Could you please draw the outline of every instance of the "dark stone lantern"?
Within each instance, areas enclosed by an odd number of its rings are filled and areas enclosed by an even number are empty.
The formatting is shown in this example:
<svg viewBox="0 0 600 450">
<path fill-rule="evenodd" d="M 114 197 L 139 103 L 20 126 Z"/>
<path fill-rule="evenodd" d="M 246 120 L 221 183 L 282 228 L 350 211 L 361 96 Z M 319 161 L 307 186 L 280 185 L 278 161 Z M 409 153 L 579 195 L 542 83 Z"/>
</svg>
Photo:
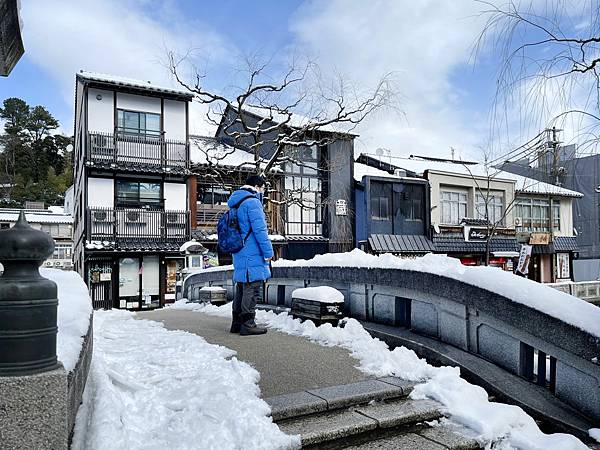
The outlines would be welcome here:
<svg viewBox="0 0 600 450">
<path fill-rule="evenodd" d="M 11 228 L 0 232 L 0 262 L 4 267 L 4 272 L 0 279 L 0 376 L 23 376 L 52 370 L 59 367 L 56 354 L 57 322 L 57 287 L 55 283 L 41 276 L 38 267 L 54 252 L 54 241 L 47 233 L 34 229 L 27 223 L 24 212 L 21 212 L 17 223 Z"/>
</svg>

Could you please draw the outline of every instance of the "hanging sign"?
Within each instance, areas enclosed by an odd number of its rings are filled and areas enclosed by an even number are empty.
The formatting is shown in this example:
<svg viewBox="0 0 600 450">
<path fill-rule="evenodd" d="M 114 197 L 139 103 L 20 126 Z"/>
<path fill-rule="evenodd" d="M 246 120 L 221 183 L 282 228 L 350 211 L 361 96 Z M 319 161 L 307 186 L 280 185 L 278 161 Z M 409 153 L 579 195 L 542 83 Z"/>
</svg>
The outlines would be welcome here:
<svg viewBox="0 0 600 450">
<path fill-rule="evenodd" d="M 532 245 L 548 245 L 550 242 L 550 233 L 531 233 L 530 239 L 529 240 L 529 244 Z"/>
<path fill-rule="evenodd" d="M 524 275 L 528 274 L 529 263 L 530 261 L 532 249 L 531 245 L 527 245 L 523 244 L 521 247 L 519 258 L 517 265 L 516 271 Z"/>
</svg>

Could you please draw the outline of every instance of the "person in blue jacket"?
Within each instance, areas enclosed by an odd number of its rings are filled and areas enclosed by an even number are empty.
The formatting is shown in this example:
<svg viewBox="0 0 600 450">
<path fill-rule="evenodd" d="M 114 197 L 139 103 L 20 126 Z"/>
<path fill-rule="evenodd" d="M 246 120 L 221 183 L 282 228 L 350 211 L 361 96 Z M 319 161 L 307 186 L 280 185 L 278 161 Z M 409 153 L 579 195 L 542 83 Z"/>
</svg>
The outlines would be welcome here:
<svg viewBox="0 0 600 450">
<path fill-rule="evenodd" d="M 232 307 L 232 321 L 231 332 L 243 335 L 252 335 L 263 334 L 267 332 L 266 328 L 258 327 L 255 322 L 255 307 L 258 300 L 262 298 L 263 283 L 271 276 L 270 263 L 274 255 L 272 244 L 268 236 L 268 229 L 263 208 L 263 197 L 266 185 L 265 179 L 257 174 L 247 177 L 246 184 L 232 194 L 228 201 L 228 206 L 232 208 L 245 198 L 238 208 L 237 213 L 238 221 L 241 234 L 245 239 L 244 246 L 241 250 L 233 255 L 233 261 L 234 271 L 233 280 L 236 284 L 236 292 Z"/>
</svg>

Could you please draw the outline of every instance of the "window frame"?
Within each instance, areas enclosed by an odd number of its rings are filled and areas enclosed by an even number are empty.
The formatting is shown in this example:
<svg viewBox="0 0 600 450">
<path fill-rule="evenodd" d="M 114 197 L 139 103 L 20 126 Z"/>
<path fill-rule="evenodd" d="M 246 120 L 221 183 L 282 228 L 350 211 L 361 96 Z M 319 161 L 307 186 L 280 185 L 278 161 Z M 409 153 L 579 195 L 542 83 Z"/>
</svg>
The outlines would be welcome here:
<svg viewBox="0 0 600 450">
<path fill-rule="evenodd" d="M 515 201 L 515 219 L 520 219 L 521 223 L 518 227 L 523 231 L 530 232 L 541 232 L 560 231 L 560 201 L 556 202 L 552 202 L 552 216 L 550 219 L 550 199 L 527 197 L 525 198 L 517 198 Z M 529 209 L 528 218 L 523 212 Z"/>
<path fill-rule="evenodd" d="M 505 207 L 504 196 L 502 192 L 495 192 L 489 191 L 487 194 L 487 205 L 486 204 L 486 195 L 480 192 L 477 192 L 475 198 L 475 218 L 480 219 L 488 220 L 490 224 L 504 226 L 505 222 Z M 487 206 L 488 216 L 487 218 L 485 212 Z M 499 216 L 497 216 L 498 210 L 499 208 Z"/>
<path fill-rule="evenodd" d="M 116 178 L 114 189 L 115 189 L 114 200 L 115 208 L 130 208 L 137 209 L 160 210 L 164 210 L 164 187 L 162 181 L 152 180 L 140 180 Z M 156 202 L 152 201 L 148 201 L 148 199 L 141 199 L 140 194 L 141 190 L 140 188 L 142 184 L 158 185 L 159 189 L 158 199 Z M 137 192 L 137 198 L 132 200 L 127 200 L 121 195 L 119 195 L 119 183 L 129 183 L 138 185 Z"/>
<path fill-rule="evenodd" d="M 447 225 L 451 225 L 455 226 L 460 225 L 460 221 L 464 218 L 468 217 L 468 193 L 464 190 L 440 189 L 440 224 Z M 445 212 L 446 208 L 450 208 L 449 213 L 450 221 L 445 221 Z M 456 204 L 456 221 L 454 221 L 452 204 Z M 462 218 L 461 216 L 460 208 L 462 205 L 464 208 L 464 214 Z M 450 198 L 445 200 L 444 194 L 450 194 Z M 451 198 L 453 194 L 459 197 L 455 200 Z M 464 196 L 464 201 L 460 200 Z"/>
<path fill-rule="evenodd" d="M 162 125 L 162 115 L 159 113 L 155 113 L 151 112 L 130 110 L 121 108 L 117 108 L 117 115 L 116 132 L 118 136 L 122 138 L 133 137 L 133 138 L 138 137 L 148 139 L 157 139 L 163 136 L 164 132 Z M 137 128 L 127 127 L 125 125 L 125 113 L 130 114 L 136 114 L 138 117 L 138 124 Z M 148 130 L 147 125 L 148 121 L 147 116 L 158 116 L 158 130 Z M 144 128 L 141 127 L 141 116 L 144 115 Z"/>
</svg>

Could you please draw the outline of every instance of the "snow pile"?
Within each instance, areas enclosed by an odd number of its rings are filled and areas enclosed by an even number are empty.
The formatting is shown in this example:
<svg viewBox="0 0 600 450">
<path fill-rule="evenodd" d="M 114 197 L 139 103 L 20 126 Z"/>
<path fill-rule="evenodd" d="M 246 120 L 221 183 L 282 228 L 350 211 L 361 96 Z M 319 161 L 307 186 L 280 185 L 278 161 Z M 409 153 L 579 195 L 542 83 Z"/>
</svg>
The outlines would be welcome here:
<svg viewBox="0 0 600 450">
<path fill-rule="evenodd" d="M 41 275 L 55 282 L 58 287 L 58 317 L 57 356 L 67 372 L 74 369 L 79 357 L 83 343 L 83 338 L 88 330 L 89 318 L 92 313 L 91 301 L 88 294 L 88 290 L 82 279 L 76 272 L 51 269 L 40 268 Z"/>
<path fill-rule="evenodd" d="M 301 288 L 297 289 L 292 292 L 292 298 L 314 301 L 324 303 L 337 303 L 344 302 L 344 297 L 342 293 L 333 287 L 325 286 L 315 287 Z"/>
<path fill-rule="evenodd" d="M 567 434 L 544 434 L 538 427 L 534 420 L 519 407 L 490 401 L 485 390 L 480 387 L 470 384 L 460 377 L 460 369 L 453 367 L 433 367 L 410 350 L 404 347 L 398 347 L 392 350 L 382 341 L 372 337 L 356 319 L 344 319 L 346 327 L 340 328 L 325 324 L 318 327 L 311 321 L 302 322 L 289 315 L 257 310 L 257 320 L 271 328 L 293 335 L 304 337 L 325 346 L 339 346 L 349 350 L 352 356 L 360 361 L 359 370 L 373 376 L 395 376 L 408 380 L 423 383 L 416 386 L 410 397 L 417 399 L 430 398 L 442 403 L 450 419 L 467 427 L 476 433 L 476 438 L 484 445 L 496 444 L 495 448 L 513 448 L 537 450 L 554 449 L 569 450 L 588 449 L 585 445 L 575 437 Z M 174 306 L 180 309 L 187 309 L 219 316 L 231 316 L 231 304 L 220 307 L 212 305 L 186 305 L 182 300 Z"/>
<path fill-rule="evenodd" d="M 600 442 L 600 429 L 598 428 L 593 428 L 588 431 L 590 436 L 598 442 Z"/>
<path fill-rule="evenodd" d="M 356 249 L 347 253 L 343 253 L 319 255 L 310 260 L 300 260 L 294 261 L 280 260 L 273 263 L 273 267 L 348 267 L 371 268 L 387 268 L 409 270 L 434 274 L 450 278 L 494 292 L 549 315 L 590 333 L 600 338 L 600 308 L 578 298 L 541 284 L 492 267 L 480 266 L 463 266 L 458 259 L 442 255 L 430 254 L 414 259 L 404 259 L 388 254 L 375 256 Z"/>
<path fill-rule="evenodd" d="M 209 344 L 201 337 L 182 331 L 168 331 L 158 322 L 134 319 L 134 313 L 115 310 L 96 312 L 94 328 L 94 355 L 82 405 L 78 414 L 72 448 L 76 450 L 91 449 L 97 450 L 110 449 L 274 449 L 299 447 L 299 439 L 282 433 L 269 416 L 270 410 L 267 404 L 259 398 L 260 392 L 258 387 L 259 373 L 250 366 L 234 357 L 235 352 L 224 347 Z"/>
</svg>

